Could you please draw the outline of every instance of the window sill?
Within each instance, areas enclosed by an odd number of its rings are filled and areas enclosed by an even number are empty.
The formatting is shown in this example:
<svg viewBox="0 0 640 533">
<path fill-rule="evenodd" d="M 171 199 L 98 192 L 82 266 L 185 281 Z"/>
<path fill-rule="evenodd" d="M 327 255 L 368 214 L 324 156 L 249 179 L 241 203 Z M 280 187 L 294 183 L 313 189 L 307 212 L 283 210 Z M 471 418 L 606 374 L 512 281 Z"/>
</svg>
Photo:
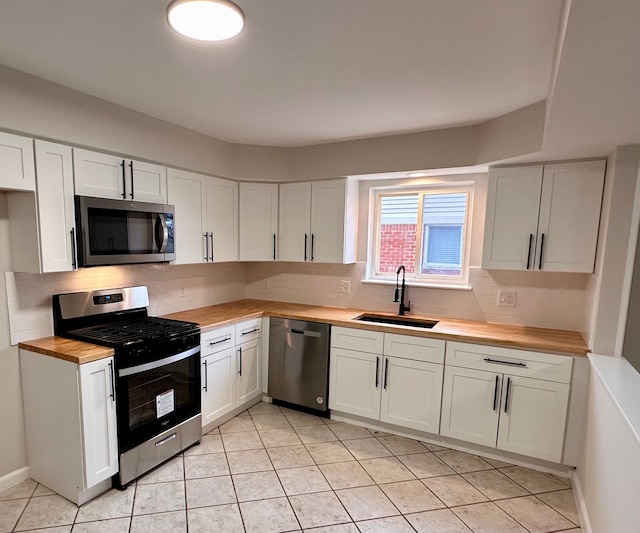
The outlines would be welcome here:
<svg viewBox="0 0 640 533">
<path fill-rule="evenodd" d="M 446 284 L 424 283 L 414 281 L 406 280 L 405 285 L 409 287 L 428 288 L 450 290 L 470 291 L 474 288 L 467 284 Z M 364 284 L 396 286 L 396 280 L 380 280 L 364 279 L 360 282 Z"/>
</svg>

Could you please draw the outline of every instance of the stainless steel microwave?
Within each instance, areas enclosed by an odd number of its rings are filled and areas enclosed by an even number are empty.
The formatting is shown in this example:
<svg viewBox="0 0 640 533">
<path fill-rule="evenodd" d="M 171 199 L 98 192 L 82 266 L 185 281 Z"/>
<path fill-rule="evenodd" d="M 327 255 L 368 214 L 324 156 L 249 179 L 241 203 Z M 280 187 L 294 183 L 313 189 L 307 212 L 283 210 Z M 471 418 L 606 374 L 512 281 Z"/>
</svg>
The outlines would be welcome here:
<svg viewBox="0 0 640 533">
<path fill-rule="evenodd" d="M 75 196 L 78 258 L 78 265 L 84 267 L 154 262 L 165 262 L 175 260 L 174 223 L 174 206 L 168 205 L 82 196 Z"/>
</svg>

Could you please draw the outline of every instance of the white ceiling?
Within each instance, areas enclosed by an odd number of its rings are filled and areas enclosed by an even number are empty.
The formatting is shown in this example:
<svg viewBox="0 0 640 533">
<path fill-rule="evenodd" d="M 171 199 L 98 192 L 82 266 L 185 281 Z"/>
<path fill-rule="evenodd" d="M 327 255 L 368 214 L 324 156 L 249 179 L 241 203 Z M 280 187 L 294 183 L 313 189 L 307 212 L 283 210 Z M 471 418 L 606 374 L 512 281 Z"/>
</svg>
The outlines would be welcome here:
<svg viewBox="0 0 640 533">
<path fill-rule="evenodd" d="M 485 121 L 547 98 L 557 44 L 563 0 L 235 0 L 246 14 L 245 32 L 227 43 L 198 43 L 176 35 L 166 24 L 166 0 L 1 0 L 0 5 L 0 63 L 22 71 L 229 142 L 288 147 L 427 130 Z"/>
</svg>

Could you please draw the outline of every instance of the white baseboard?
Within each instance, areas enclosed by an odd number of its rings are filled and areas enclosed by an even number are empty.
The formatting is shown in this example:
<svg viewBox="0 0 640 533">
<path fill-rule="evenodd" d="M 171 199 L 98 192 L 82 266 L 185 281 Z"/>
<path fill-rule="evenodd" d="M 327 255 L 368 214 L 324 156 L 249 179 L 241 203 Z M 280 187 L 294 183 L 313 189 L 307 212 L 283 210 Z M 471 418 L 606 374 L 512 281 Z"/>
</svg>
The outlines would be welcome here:
<svg viewBox="0 0 640 533">
<path fill-rule="evenodd" d="M 584 494 L 577 471 L 573 471 L 571 477 L 574 498 L 578 512 L 582 531 L 585 533 L 592 533 L 592 529 L 588 515 L 586 503 L 584 498 Z"/>
<path fill-rule="evenodd" d="M 19 469 L 0 477 L 0 492 L 8 489 L 16 485 L 29 478 L 29 467 L 25 466 L 25 467 Z"/>
</svg>

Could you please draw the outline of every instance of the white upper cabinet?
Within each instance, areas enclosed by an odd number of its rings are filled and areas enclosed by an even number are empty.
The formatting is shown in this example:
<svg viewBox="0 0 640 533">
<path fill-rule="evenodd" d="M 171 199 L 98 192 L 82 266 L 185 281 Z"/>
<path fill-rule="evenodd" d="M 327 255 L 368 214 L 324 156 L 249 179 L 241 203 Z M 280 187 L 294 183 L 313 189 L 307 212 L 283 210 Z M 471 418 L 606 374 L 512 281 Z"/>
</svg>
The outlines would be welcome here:
<svg viewBox="0 0 640 533">
<path fill-rule="evenodd" d="M 311 182 L 297 182 L 293 183 L 280 184 L 278 255 L 279 261 L 293 261 L 298 262 L 310 260 L 310 249 L 311 229 L 310 225 L 311 217 Z"/>
<path fill-rule="evenodd" d="M 37 170 L 37 192 L 11 192 L 7 194 L 13 271 L 40 273 L 71 271 L 77 267 L 76 258 L 73 173 L 72 168 L 72 149 L 67 146 L 35 140 L 35 154 Z"/>
<path fill-rule="evenodd" d="M 548 165 L 496 168 L 490 169 L 482 263 L 483 269 L 535 270 L 565 272 L 592 272 L 594 267 L 604 179 L 605 161 L 589 161 Z"/>
<path fill-rule="evenodd" d="M 355 261 L 358 192 L 357 184 L 346 179 L 280 184 L 279 239 L 278 259 L 282 261 L 310 261 L 328 263 L 351 263 Z"/>
<path fill-rule="evenodd" d="M 175 217 L 176 263 L 192 263 L 238 261 L 238 186 L 236 182 L 169 168 L 168 173 L 168 203 L 175 206 Z"/>
<path fill-rule="evenodd" d="M 24 191 L 35 191 L 35 177 L 33 143 L 33 139 L 7 133 L 0 132 L 0 189 L 6 189 Z"/>
<path fill-rule="evenodd" d="M 117 156 L 74 148 L 73 152 L 74 162 L 74 175 L 76 194 L 88 196 L 165 204 L 167 203 L 167 174 L 166 167 L 159 165 L 132 160 Z"/>
<path fill-rule="evenodd" d="M 238 260 L 238 182 L 217 178 L 207 177 L 206 224 L 205 228 L 209 233 L 209 260 L 213 262 L 226 262 Z"/>
<path fill-rule="evenodd" d="M 205 239 L 206 209 L 206 176 L 179 170 L 168 169 L 168 203 L 175 206 L 175 235 L 176 263 L 180 264 L 205 262 L 207 255 Z"/>
<path fill-rule="evenodd" d="M 252 183 L 246 182 L 239 184 L 239 257 L 241 261 L 269 261 L 276 260 L 277 254 L 276 248 L 278 227 L 278 184 L 270 183 Z"/>
</svg>

